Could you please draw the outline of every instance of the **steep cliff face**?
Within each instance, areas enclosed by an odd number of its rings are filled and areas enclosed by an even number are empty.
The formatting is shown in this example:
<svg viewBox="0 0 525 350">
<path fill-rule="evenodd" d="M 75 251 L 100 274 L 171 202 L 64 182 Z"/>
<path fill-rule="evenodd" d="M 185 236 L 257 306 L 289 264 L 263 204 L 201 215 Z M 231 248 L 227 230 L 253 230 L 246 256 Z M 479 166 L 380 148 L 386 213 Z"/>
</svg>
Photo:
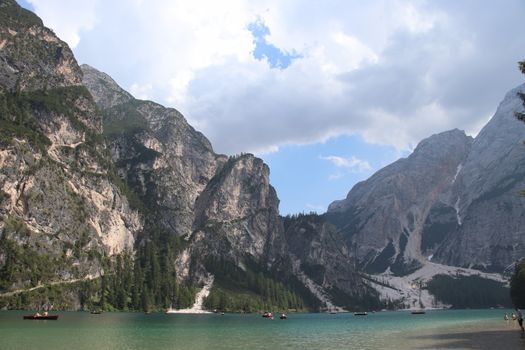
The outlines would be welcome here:
<svg viewBox="0 0 525 350">
<path fill-rule="evenodd" d="M 458 129 L 432 136 L 422 141 L 408 158 L 399 160 L 377 172 L 369 179 L 356 185 L 349 193 L 346 199 L 332 203 L 328 211 L 328 217 L 341 231 L 347 240 L 349 246 L 354 247 L 361 264 L 368 272 L 379 273 L 389 268 L 395 273 L 402 274 L 419 266 L 422 259 L 421 245 L 423 229 L 431 207 L 442 201 L 448 202 L 447 194 L 455 180 L 458 166 L 467 158 L 473 140 Z"/>
<path fill-rule="evenodd" d="M 501 103 L 495 115 L 474 140 L 455 130 L 432 136 L 418 145 L 413 154 L 390 165 L 379 171 L 368 180 L 356 185 L 350 192 L 345 200 L 333 202 L 330 206 L 327 217 L 342 231 L 351 247 L 355 247 L 361 264 L 370 272 L 377 273 L 386 271 L 402 274 L 417 268 L 429 260 L 448 265 L 500 272 L 525 255 L 525 236 L 522 228 L 525 217 L 525 202 L 518 192 L 525 187 L 525 152 L 523 146 L 525 129 L 513 114 L 524 109 L 517 93 L 525 91 L 525 84 L 510 91 Z"/>
<path fill-rule="evenodd" d="M 43 26 L 42 21 L 36 15 L 22 8 L 13 0 L 1 0 L 0 5 L 0 87 L 4 90 L 20 90 L 25 91 L 68 86 L 81 85 L 82 74 L 67 44 L 62 41 L 49 29 Z"/>
<path fill-rule="evenodd" d="M 217 249 L 208 249 L 208 254 L 217 254 L 223 257 L 229 253 L 218 247 L 227 245 L 230 252 L 239 255 L 247 255 L 260 262 L 271 264 L 275 259 L 283 258 L 284 252 L 283 228 L 279 216 L 278 207 L 279 201 L 275 191 L 269 182 L 269 167 L 261 160 L 248 154 L 230 158 L 210 181 L 196 203 L 196 219 L 194 223 L 194 228 L 197 236 L 201 230 L 209 247 L 217 246 Z"/>
<path fill-rule="evenodd" d="M 61 41 L 32 14 L 22 9 L 14 1 L 2 0 L 0 4 L 0 257 L 3 290 L 29 287 L 53 281 L 93 278 L 101 273 L 100 257 L 105 254 L 112 255 L 133 247 L 135 234 L 141 229 L 142 223 L 136 211 L 130 209 L 127 199 L 115 182 L 109 155 L 101 138 L 101 118 L 90 94 L 81 84 L 81 71 L 66 44 Z"/>
<path fill-rule="evenodd" d="M 525 255 L 525 238 L 523 226 L 525 222 L 525 200 L 519 196 L 519 191 L 525 188 L 525 149 L 523 145 L 525 138 L 525 126 L 515 118 L 514 112 L 524 110 L 517 93 L 525 91 L 525 85 L 521 85 L 507 93 L 490 122 L 484 127 L 476 138 L 468 155 L 459 170 L 452 197 L 456 213 L 457 229 L 449 235 L 435 255 L 435 259 L 446 264 L 496 271 L 501 271 Z"/>
<path fill-rule="evenodd" d="M 301 215 L 284 218 L 285 235 L 288 246 L 288 253 L 292 259 L 294 272 L 311 290 L 315 294 L 319 294 L 320 299 L 324 301 L 327 307 L 331 309 L 337 306 L 344 306 L 351 311 L 361 308 L 376 308 L 378 299 L 372 288 L 368 287 L 358 273 L 357 262 L 352 256 L 343 237 L 334 225 L 327 221 L 326 216 L 310 215 Z"/>
<path fill-rule="evenodd" d="M 306 239 L 300 234 L 290 235 L 286 239 L 278 209 L 279 201 L 276 193 L 269 181 L 269 168 L 263 161 L 249 154 L 231 157 L 215 154 L 208 140 L 188 124 L 180 113 L 151 102 L 136 100 L 123 90 L 108 76 L 84 64 L 84 82 L 102 110 L 104 134 L 110 139 L 112 157 L 121 175 L 133 191 L 139 194 L 146 207 L 146 231 L 160 228 L 164 235 L 176 235 L 184 237 L 186 245 L 175 261 L 179 281 L 202 282 L 209 279 L 208 273 L 224 274 L 218 267 L 232 264 L 245 273 L 265 273 L 267 277 L 283 281 L 288 288 L 290 280 L 306 285 L 305 293 L 318 293 L 321 301 L 330 303 L 332 298 L 328 289 L 337 292 L 342 302 L 351 297 L 356 302 L 370 291 L 353 271 L 354 264 L 342 267 L 348 258 L 347 252 L 337 250 L 329 240 L 322 237 Z M 315 264 L 312 257 L 307 251 L 309 246 L 327 257 L 326 280 L 311 291 L 300 264 Z M 291 257 L 290 250 L 291 246 L 305 248 Z M 239 288 L 244 282 L 235 280 L 227 283 L 237 283 Z M 343 276 L 338 276 L 338 271 L 343 271 Z"/>
<path fill-rule="evenodd" d="M 269 170 L 262 160 L 249 155 L 230 157 L 215 154 L 208 140 L 190 126 L 179 112 L 148 101 L 135 100 L 108 76 L 84 64 L 84 82 L 99 104 L 104 116 L 104 133 L 110 141 L 112 157 L 121 174 L 132 190 L 139 194 L 147 209 L 147 220 L 150 226 L 160 227 L 164 234 L 183 236 L 188 243 L 186 248 L 177 259 L 177 272 L 181 280 L 203 280 L 206 276 L 206 262 L 211 260 L 227 260 L 242 268 L 250 261 L 269 269 L 275 261 L 284 259 L 285 245 L 282 226 L 278 212 L 278 197 L 269 182 Z"/>
<path fill-rule="evenodd" d="M 192 128 L 178 111 L 149 101 L 137 100 L 117 85 L 109 76 L 83 64 L 84 82 L 103 112 L 104 126 L 104 134 L 108 137 L 112 157 L 121 175 L 135 192 L 140 194 L 154 219 L 165 231 L 181 236 L 189 236 L 192 231 L 195 201 L 214 175 L 217 168 L 224 161 L 226 157 L 215 154 L 209 142 L 203 135 Z"/>
</svg>

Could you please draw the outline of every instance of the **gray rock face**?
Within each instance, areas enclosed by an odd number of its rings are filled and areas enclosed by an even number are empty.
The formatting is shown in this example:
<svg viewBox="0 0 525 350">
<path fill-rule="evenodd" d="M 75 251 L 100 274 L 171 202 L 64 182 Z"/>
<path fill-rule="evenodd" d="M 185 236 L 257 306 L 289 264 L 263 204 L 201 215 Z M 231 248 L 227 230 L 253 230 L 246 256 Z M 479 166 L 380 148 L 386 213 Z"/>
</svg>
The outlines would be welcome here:
<svg viewBox="0 0 525 350">
<path fill-rule="evenodd" d="M 193 129 L 179 112 L 152 102 L 137 100 L 121 88 L 108 76 L 84 64 L 84 82 L 103 112 L 104 122 L 104 132 L 109 138 L 112 157 L 118 168 L 120 174 L 142 197 L 147 206 L 155 213 L 155 219 L 164 230 L 173 234 L 189 236 L 192 231 L 195 201 L 215 173 L 217 167 L 226 158 L 214 153 L 210 143 L 202 134 Z"/>
<path fill-rule="evenodd" d="M 401 273 L 417 265 L 422 258 L 421 251 L 421 234 L 428 213 L 434 204 L 440 201 L 453 182 L 459 165 L 466 159 L 473 140 L 458 130 L 453 130 L 432 136 L 422 141 L 408 158 L 399 160 L 377 172 L 369 179 L 356 185 L 349 193 L 346 199 L 332 203 L 328 211 L 329 218 L 340 228 L 350 246 L 354 247 L 362 266 L 370 272 L 384 272 L 390 265 L 395 272 Z"/>
<path fill-rule="evenodd" d="M 15 90 L 24 91 L 37 90 L 76 85 L 81 85 L 82 74 L 68 45 L 62 41 L 49 29 L 43 26 L 42 21 L 36 15 L 22 8 L 13 0 L 1 0 L 0 5 L 0 89 L 5 90 Z"/>
<path fill-rule="evenodd" d="M 360 300 L 367 296 L 373 295 L 372 290 L 366 286 L 357 272 L 356 262 L 348 248 L 343 238 L 335 226 L 328 222 L 324 216 L 312 215 L 299 215 L 298 217 L 284 218 L 286 240 L 288 245 L 288 252 L 297 268 L 304 272 L 311 280 L 327 292 L 327 296 L 334 299 L 334 295 L 346 294 L 351 301 L 345 301 L 348 305 L 352 301 L 357 305 L 361 304 Z"/>
<path fill-rule="evenodd" d="M 90 92 L 97 104 L 102 109 L 107 109 L 133 100 L 133 96 L 123 89 L 108 75 L 97 70 L 86 64 L 82 64 L 81 68 L 83 75 L 82 79 L 85 86 L 89 88 Z"/>
<path fill-rule="evenodd" d="M 189 265 L 200 266 L 192 271 L 204 270 L 203 263 L 208 257 L 227 259 L 242 267 L 245 256 L 268 267 L 276 260 L 283 256 L 285 244 L 278 209 L 278 197 L 269 182 L 269 169 L 261 160 L 250 155 L 229 158 L 215 154 L 208 140 L 189 125 L 181 114 L 174 109 L 166 108 L 152 102 L 133 99 L 107 76 L 88 66 L 83 66 L 84 82 L 103 110 L 104 120 L 104 132 L 110 140 L 112 157 L 121 174 L 135 192 L 139 193 L 149 209 L 150 219 L 166 233 L 184 236 L 190 243 L 188 248 L 179 259 L 181 278 L 189 278 Z"/>
<path fill-rule="evenodd" d="M 525 126 L 514 117 L 514 112 L 523 110 L 522 103 L 516 93 L 525 91 L 525 85 L 521 85 L 507 93 L 493 117 L 476 138 L 470 152 L 458 174 L 452 198 L 457 210 L 458 226 L 457 230 L 450 234 L 435 256 L 438 261 L 453 265 L 500 271 L 525 255 L 525 232 L 523 228 L 525 221 L 525 199 L 519 195 L 519 191 L 525 189 L 525 147 L 522 143 L 525 139 Z"/>
<path fill-rule="evenodd" d="M 508 93 L 491 120 L 473 141 L 457 130 L 435 135 L 421 142 L 411 155 L 392 164 L 379 171 L 368 180 L 358 184 L 352 189 L 345 200 L 335 202 L 330 205 L 328 215 L 344 234 L 349 244 L 356 249 L 361 265 L 371 272 L 382 272 L 389 268 L 393 273 L 402 274 L 418 266 L 429 257 L 434 261 L 454 266 L 471 267 L 492 271 L 501 271 L 525 254 L 525 236 L 522 228 L 525 215 L 525 200 L 517 194 L 525 187 L 525 149 L 522 143 L 525 138 L 525 126 L 514 118 L 514 112 L 523 110 L 521 101 L 516 94 L 525 90 L 523 85 Z"/>
<path fill-rule="evenodd" d="M 246 255 L 263 266 L 271 267 L 275 261 L 285 258 L 285 244 L 282 224 L 279 217 L 278 208 L 279 201 L 275 191 L 269 182 L 269 167 L 261 160 L 247 153 L 238 157 L 231 157 L 217 172 L 198 199 L 196 206 L 196 219 L 194 223 L 194 241 L 198 250 L 204 255 L 213 255 L 218 258 L 229 257 L 243 266 L 242 258 Z"/>
<path fill-rule="evenodd" d="M 91 278 L 103 272 L 100 262 L 101 255 L 111 255 L 133 248 L 135 236 L 142 227 L 142 222 L 137 212 L 131 209 L 125 196 L 114 182 L 107 151 L 101 137 L 102 121 L 91 95 L 81 84 L 81 71 L 67 45 L 61 41 L 32 14 L 22 9 L 13 1 L 3 0 L 0 5 L 0 119 L 2 126 L 0 133 L 0 269 L 8 259 L 30 261 L 30 265 L 21 264 L 10 280 L 2 281 L 5 288 L 23 288 L 44 282 Z"/>
</svg>

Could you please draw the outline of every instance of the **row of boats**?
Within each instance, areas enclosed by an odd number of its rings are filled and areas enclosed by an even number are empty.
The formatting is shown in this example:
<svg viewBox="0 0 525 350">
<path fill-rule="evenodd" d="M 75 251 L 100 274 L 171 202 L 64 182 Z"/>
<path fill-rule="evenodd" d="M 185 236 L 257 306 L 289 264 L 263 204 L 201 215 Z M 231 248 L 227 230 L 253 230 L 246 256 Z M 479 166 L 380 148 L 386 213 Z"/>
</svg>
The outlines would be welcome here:
<svg viewBox="0 0 525 350">
<path fill-rule="evenodd" d="M 41 314 L 38 312 L 32 315 L 24 315 L 22 319 L 33 320 L 58 320 L 59 315 L 49 315 L 47 311 L 46 311 Z M 266 312 L 262 314 L 262 318 L 274 319 L 274 316 L 272 312 Z M 369 312 L 354 312 L 354 316 L 367 316 Z M 426 314 L 425 310 L 414 310 L 410 312 L 413 314 Z M 288 318 L 286 314 L 282 313 L 279 317 L 279 319 L 284 320 Z M 91 314 L 100 314 L 102 311 L 92 311 Z M 335 314 L 337 312 L 332 311 L 331 314 Z M 224 311 L 220 313 L 224 316 Z"/>
</svg>

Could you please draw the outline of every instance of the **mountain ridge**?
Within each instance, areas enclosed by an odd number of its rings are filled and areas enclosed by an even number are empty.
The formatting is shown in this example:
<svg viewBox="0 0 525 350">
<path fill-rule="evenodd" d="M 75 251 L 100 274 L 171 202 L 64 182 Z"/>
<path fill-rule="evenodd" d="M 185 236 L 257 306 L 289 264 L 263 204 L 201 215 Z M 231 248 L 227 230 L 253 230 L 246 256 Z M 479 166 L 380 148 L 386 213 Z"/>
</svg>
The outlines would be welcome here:
<svg viewBox="0 0 525 350">
<path fill-rule="evenodd" d="M 62 309 L 153 310 L 190 307 L 199 286 L 214 280 L 206 307 L 235 311 L 260 311 L 272 308 L 310 310 L 341 307 L 351 310 L 400 307 L 407 298 L 398 293 L 395 301 L 382 291 L 386 284 L 366 273 L 408 275 L 418 278 L 427 254 L 435 254 L 435 260 L 465 264 L 441 250 L 459 226 L 469 221 L 454 200 L 461 191 L 454 186 L 468 180 L 461 169 L 475 142 L 457 129 L 422 140 L 412 155 L 385 168 L 351 190 L 346 200 L 335 203 L 326 215 L 279 217 L 279 197 L 270 182 L 268 165 L 250 153 L 230 157 L 215 153 L 211 144 L 203 134 L 194 129 L 178 111 L 150 101 L 136 99 L 109 76 L 87 65 L 78 66 L 70 48 L 48 29 L 38 17 L 9 0 L 0 1 L 0 61 L 0 251 L 0 308 L 33 308 L 52 299 Z M 435 237 L 436 226 L 450 230 L 444 237 Z M 447 273 L 459 269 L 439 267 Z M 510 160 L 519 159 L 519 151 Z M 522 185 L 519 179 L 511 185 Z"/>
</svg>

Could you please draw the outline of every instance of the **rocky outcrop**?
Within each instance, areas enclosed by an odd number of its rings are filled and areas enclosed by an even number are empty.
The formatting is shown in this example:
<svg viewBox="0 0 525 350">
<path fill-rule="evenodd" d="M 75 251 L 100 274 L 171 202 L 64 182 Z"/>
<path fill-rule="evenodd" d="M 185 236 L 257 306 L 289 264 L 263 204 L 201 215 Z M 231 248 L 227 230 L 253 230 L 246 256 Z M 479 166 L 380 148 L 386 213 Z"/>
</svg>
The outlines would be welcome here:
<svg viewBox="0 0 525 350">
<path fill-rule="evenodd" d="M 196 204 L 196 219 L 194 223 L 195 237 L 203 237 L 206 248 L 202 250 L 202 254 L 223 258 L 229 255 L 241 265 L 243 256 L 248 256 L 266 266 L 271 266 L 273 262 L 284 257 L 285 249 L 282 224 L 280 220 L 278 209 L 279 200 L 274 189 L 269 182 L 269 167 L 260 159 L 256 158 L 252 155 L 248 154 L 235 157 L 231 157 L 224 163 L 199 197 Z"/>
<path fill-rule="evenodd" d="M 225 161 L 226 157 L 215 154 L 209 141 L 199 132 L 189 125 L 183 116 L 176 109 L 166 108 L 153 102 L 134 99 L 131 95 L 118 86 L 109 76 L 83 64 L 84 82 L 103 112 L 104 124 L 104 132 L 110 143 L 111 154 L 120 174 L 134 191 L 140 195 L 154 221 L 165 231 L 180 236 L 191 236 L 194 217 L 194 208 L 196 199 L 214 175 L 218 166 Z"/>
<path fill-rule="evenodd" d="M 278 211 L 278 199 L 275 191 L 269 182 L 269 170 L 262 160 L 248 154 L 229 158 L 214 153 L 210 143 L 202 134 L 192 128 L 178 111 L 151 102 L 134 99 L 106 75 L 84 64 L 84 82 L 99 104 L 104 116 L 104 134 L 109 138 L 112 157 L 121 176 L 135 193 L 139 194 L 147 209 L 147 219 L 151 225 L 161 229 L 164 234 L 182 236 L 189 242 L 188 246 L 177 259 L 178 273 L 181 279 L 203 280 L 207 275 L 204 264 L 210 259 L 227 259 L 243 269 L 247 259 L 268 268 L 277 260 L 283 260 L 285 245 L 282 226 Z"/>
<path fill-rule="evenodd" d="M 377 172 L 371 178 L 356 185 L 349 193 L 346 199 L 332 203 L 328 211 L 328 218 L 340 229 L 348 244 L 355 251 L 362 267 L 373 273 L 383 272 L 389 268 L 395 273 L 402 274 L 418 267 L 423 259 L 421 249 L 422 234 L 427 217 L 432 207 L 442 201 L 447 201 L 447 194 L 455 180 L 458 167 L 467 158 L 473 140 L 458 129 L 431 136 L 422 141 L 409 157 L 399 160 Z"/>
<path fill-rule="evenodd" d="M 30 91 L 77 85 L 82 85 L 82 73 L 75 60 L 73 54 L 66 43 L 62 41 L 49 29 L 43 26 L 41 19 L 34 14 L 18 6 L 15 0 L 1 0 L 0 5 L 0 89 L 7 90 Z"/>
<path fill-rule="evenodd" d="M 335 305 L 344 306 L 355 309 L 366 304 L 362 301 L 367 298 L 373 299 L 374 291 L 366 285 L 358 272 L 357 261 L 353 257 L 340 233 L 335 226 L 326 220 L 326 216 L 313 215 L 301 215 L 284 218 L 285 234 L 289 253 L 293 262 L 294 272 L 299 276 L 304 275 L 309 282 L 304 284 L 315 286 L 312 291 L 315 295 L 316 287 L 321 290 L 326 298 L 327 308 L 331 309 Z"/>
<path fill-rule="evenodd" d="M 115 176 L 107 150 L 102 138 L 102 120 L 95 103 L 89 93 L 81 84 L 82 73 L 67 45 L 61 41 L 31 13 L 20 8 L 14 1 L 4 0 L 0 2 L 0 117 L 2 125 L 0 133 L 0 265 L 4 272 L 10 269 L 9 279 L 1 281 L 4 289 L 30 287 L 41 282 L 60 281 L 97 275 L 103 272 L 100 262 L 102 255 L 110 255 L 133 249 L 135 235 L 141 230 L 142 221 L 137 212 L 130 208 L 127 198 L 114 180 Z"/>
<path fill-rule="evenodd" d="M 515 112 L 524 110 L 517 93 L 525 91 L 525 84 L 510 91 L 500 105 L 495 115 L 474 140 L 455 130 L 433 136 L 421 142 L 408 158 L 399 160 L 377 172 L 370 179 L 356 185 L 344 200 L 331 203 L 327 216 L 343 233 L 351 247 L 355 247 L 361 266 L 373 273 L 389 272 L 404 274 L 418 268 L 428 260 L 455 266 L 501 272 L 525 255 L 525 238 L 522 227 L 525 219 L 525 202 L 518 192 L 525 187 L 525 151 L 522 143 L 525 138 L 525 128 L 514 116 Z"/>
<path fill-rule="evenodd" d="M 523 145 L 525 138 L 525 126 L 515 118 L 514 113 L 523 110 L 522 102 L 518 96 L 518 92 L 525 92 L 525 84 L 509 91 L 498 108 L 494 116 L 481 131 L 474 141 L 472 148 L 458 173 L 453 192 L 453 201 L 456 214 L 457 229 L 450 234 L 434 256 L 437 261 L 447 264 L 465 267 L 471 267 L 491 271 L 501 271 L 525 255 L 525 238 L 523 226 L 525 222 L 525 200 L 518 193 L 525 188 L 525 149 Z"/>
</svg>

